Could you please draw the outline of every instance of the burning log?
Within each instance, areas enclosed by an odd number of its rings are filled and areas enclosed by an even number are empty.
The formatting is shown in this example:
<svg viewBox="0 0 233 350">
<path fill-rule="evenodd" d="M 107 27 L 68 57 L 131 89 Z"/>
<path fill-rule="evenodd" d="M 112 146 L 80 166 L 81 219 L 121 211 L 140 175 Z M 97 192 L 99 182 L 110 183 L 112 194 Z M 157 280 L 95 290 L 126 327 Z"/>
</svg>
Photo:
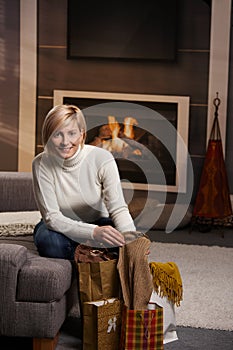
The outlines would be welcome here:
<svg viewBox="0 0 233 350">
<path fill-rule="evenodd" d="M 94 139 L 90 144 L 106 149 L 112 153 L 116 157 L 118 157 L 130 159 L 130 158 L 135 159 L 135 158 L 150 159 L 151 155 L 148 149 L 142 144 L 138 142 L 147 132 L 144 130 L 139 130 L 135 138 L 133 126 L 139 124 L 135 118 L 129 116 L 125 117 L 124 122 L 124 128 L 122 128 L 114 116 L 108 116 L 108 123 L 100 127 L 98 135 Z"/>
</svg>

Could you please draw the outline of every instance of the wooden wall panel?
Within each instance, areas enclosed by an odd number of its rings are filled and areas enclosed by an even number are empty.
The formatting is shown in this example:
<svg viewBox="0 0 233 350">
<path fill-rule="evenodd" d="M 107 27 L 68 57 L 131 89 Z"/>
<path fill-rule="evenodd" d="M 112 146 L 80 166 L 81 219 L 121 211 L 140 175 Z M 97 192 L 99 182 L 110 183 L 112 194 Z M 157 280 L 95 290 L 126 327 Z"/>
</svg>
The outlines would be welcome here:
<svg viewBox="0 0 233 350">
<path fill-rule="evenodd" d="M 19 1 L 13 0 L 10 2 L 6 0 L 1 0 L 0 5 L 0 37 L 1 41 L 0 54 L 0 123 L 0 171 L 17 171 L 18 151 L 18 126 L 19 98 L 19 47 L 20 43 L 19 36 L 19 15 L 20 11 L 19 6 Z"/>
<path fill-rule="evenodd" d="M 38 84 L 37 133 L 37 144 L 40 144 L 40 130 L 44 114 L 52 103 L 53 89 L 70 90 L 105 91 L 112 92 L 157 94 L 166 95 L 190 95 L 190 110 L 189 149 L 193 162 L 195 177 L 195 193 L 197 189 L 196 179 L 200 176 L 201 166 L 205 153 L 208 91 L 208 79 L 210 32 L 210 18 L 211 14 L 210 7 L 202 0 L 179 0 L 179 12 L 177 38 L 177 57 L 175 62 L 127 61 L 96 59 L 67 59 L 66 47 L 67 29 L 66 23 L 67 17 L 67 4 L 66 0 L 52 1 L 38 0 L 39 31 L 38 64 Z"/>
<path fill-rule="evenodd" d="M 211 11 L 210 6 L 203 0 L 179 0 L 179 9 L 178 32 L 177 41 L 179 49 L 189 49 L 191 52 L 208 51 L 210 47 L 210 33 Z"/>
<path fill-rule="evenodd" d="M 209 60 L 208 53 L 202 53 L 178 52 L 177 63 L 134 62 L 116 62 L 109 60 L 90 60 L 86 59 L 74 60 L 67 60 L 65 49 L 55 49 L 42 48 L 39 50 L 38 63 L 39 70 L 38 83 L 38 91 L 39 95 L 52 96 L 53 89 L 72 90 L 82 90 L 95 91 L 141 93 L 168 95 L 189 95 L 194 103 L 207 103 L 208 85 L 208 64 Z"/>
<path fill-rule="evenodd" d="M 189 126 L 189 153 L 193 156 L 199 156 L 204 157 L 206 152 L 206 136 L 207 114 L 207 106 L 203 105 L 194 105 L 190 107 Z"/>
</svg>

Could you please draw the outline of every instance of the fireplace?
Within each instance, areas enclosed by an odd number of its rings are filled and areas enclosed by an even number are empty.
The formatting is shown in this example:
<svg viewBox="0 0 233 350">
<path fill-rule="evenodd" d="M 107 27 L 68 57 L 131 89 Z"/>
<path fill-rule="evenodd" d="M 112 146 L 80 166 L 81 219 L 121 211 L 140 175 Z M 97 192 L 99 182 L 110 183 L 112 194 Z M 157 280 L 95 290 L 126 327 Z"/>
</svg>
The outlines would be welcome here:
<svg viewBox="0 0 233 350">
<path fill-rule="evenodd" d="M 118 166 L 123 188 L 133 188 L 137 190 L 147 190 L 166 192 L 186 192 L 187 176 L 187 161 L 188 153 L 187 149 L 189 112 L 189 96 L 173 96 L 95 92 L 54 90 L 54 105 L 65 103 L 74 104 L 80 108 L 85 116 L 87 124 L 87 138 L 86 143 L 109 150 L 113 154 Z"/>
</svg>

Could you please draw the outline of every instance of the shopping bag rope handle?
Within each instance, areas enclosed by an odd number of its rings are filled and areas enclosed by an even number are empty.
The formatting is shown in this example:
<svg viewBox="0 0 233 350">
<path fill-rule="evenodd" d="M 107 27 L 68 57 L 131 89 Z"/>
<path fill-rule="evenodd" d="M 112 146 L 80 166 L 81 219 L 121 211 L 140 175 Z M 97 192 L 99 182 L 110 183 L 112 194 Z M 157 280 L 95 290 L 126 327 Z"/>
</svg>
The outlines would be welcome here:
<svg viewBox="0 0 233 350">
<path fill-rule="evenodd" d="M 149 339 L 150 337 L 149 325 L 145 326 L 144 317 L 143 318 L 142 314 L 140 314 L 141 321 L 144 327 L 144 334 L 146 339 Z M 155 316 L 156 315 L 152 314 L 151 320 L 150 322 L 150 326 L 152 322 L 152 321 Z"/>
</svg>

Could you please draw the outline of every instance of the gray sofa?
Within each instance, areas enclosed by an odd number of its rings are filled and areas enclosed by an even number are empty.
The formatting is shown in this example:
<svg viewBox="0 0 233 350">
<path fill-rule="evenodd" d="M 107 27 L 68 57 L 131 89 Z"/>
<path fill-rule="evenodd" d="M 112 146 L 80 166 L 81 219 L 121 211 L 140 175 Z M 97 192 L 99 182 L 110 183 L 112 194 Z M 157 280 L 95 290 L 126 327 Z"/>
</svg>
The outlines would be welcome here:
<svg viewBox="0 0 233 350">
<path fill-rule="evenodd" d="M 71 261 L 60 259 L 50 259 L 39 256 L 33 242 L 33 237 L 29 236 L 24 240 L 17 237 L 0 237 L 0 336 L 19 337 L 33 337 L 33 350 L 51 350 L 55 349 L 60 329 L 73 306 L 78 303 L 77 283 L 75 269 Z M 0 172 L 0 212 L 8 212 L 33 211 L 37 210 L 33 194 L 31 173 L 13 172 Z"/>
</svg>

